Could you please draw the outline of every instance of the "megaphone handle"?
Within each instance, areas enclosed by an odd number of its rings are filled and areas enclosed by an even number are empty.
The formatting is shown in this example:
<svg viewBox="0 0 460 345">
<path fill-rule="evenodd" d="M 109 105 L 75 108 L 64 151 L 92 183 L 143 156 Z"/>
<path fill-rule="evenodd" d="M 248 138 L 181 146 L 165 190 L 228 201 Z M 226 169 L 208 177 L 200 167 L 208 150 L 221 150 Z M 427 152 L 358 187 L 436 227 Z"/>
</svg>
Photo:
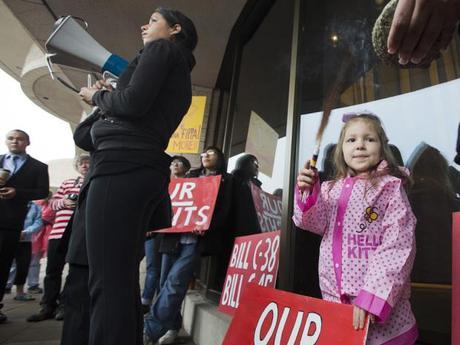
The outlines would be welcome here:
<svg viewBox="0 0 460 345">
<path fill-rule="evenodd" d="M 108 71 L 104 71 L 103 74 L 103 79 L 109 82 L 113 89 L 116 89 L 117 87 L 117 85 L 118 77 L 116 76 L 112 73 Z"/>
<path fill-rule="evenodd" d="M 104 71 L 102 75 L 103 77 L 103 79 L 107 79 L 110 78 L 114 79 L 118 79 L 118 77 L 109 71 Z"/>
</svg>

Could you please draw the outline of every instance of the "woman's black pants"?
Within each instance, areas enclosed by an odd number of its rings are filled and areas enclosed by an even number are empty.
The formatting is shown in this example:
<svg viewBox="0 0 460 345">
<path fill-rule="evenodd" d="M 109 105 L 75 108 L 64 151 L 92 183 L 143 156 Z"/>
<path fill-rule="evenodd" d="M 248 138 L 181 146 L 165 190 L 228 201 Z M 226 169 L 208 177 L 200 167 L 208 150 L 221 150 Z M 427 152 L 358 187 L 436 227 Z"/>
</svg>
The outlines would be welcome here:
<svg viewBox="0 0 460 345">
<path fill-rule="evenodd" d="M 140 168 L 140 169 L 115 175 L 99 176 L 92 179 L 88 188 L 86 208 L 86 236 L 89 270 L 90 320 L 89 345 L 142 345 L 143 317 L 141 307 L 139 279 L 139 264 L 142 257 L 146 233 L 151 216 L 160 203 L 169 201 L 168 188 L 168 178 L 152 169 Z"/>
<path fill-rule="evenodd" d="M 61 345 L 88 345 L 89 329 L 89 307 L 90 301 L 88 290 L 88 266 L 80 265 L 69 263 L 69 272 L 66 279 L 64 290 L 66 296 L 69 296 L 65 300 L 65 315 L 62 332 Z"/>
</svg>

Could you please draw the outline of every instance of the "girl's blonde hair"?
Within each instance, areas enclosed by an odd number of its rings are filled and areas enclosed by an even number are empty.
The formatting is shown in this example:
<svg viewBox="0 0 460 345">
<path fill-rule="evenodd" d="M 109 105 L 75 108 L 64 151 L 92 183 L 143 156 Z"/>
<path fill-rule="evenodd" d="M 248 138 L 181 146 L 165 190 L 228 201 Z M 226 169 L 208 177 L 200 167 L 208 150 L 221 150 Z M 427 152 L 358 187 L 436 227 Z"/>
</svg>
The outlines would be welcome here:
<svg viewBox="0 0 460 345">
<path fill-rule="evenodd" d="M 411 184 L 411 179 L 398 165 L 390 147 L 388 143 L 388 138 L 378 117 L 372 114 L 359 114 L 359 113 L 347 119 L 349 120 L 343 125 L 333 159 L 335 167 L 335 180 L 344 178 L 349 174 L 350 170 L 344 159 L 342 147 L 345 139 L 345 133 L 351 124 L 357 121 L 364 121 L 373 128 L 377 135 L 381 145 L 380 156 L 381 159 L 387 161 L 388 165 L 383 171 L 377 172 L 378 163 L 369 173 L 369 179 L 373 187 L 376 184 L 379 177 L 386 175 L 391 175 L 400 178 L 406 188 Z"/>
</svg>

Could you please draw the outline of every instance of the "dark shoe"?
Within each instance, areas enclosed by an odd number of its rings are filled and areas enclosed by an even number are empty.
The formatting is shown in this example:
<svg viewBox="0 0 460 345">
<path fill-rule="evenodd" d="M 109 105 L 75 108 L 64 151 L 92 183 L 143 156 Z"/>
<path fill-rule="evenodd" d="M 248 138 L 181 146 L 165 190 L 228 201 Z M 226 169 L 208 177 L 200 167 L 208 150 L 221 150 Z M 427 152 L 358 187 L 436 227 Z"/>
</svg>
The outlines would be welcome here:
<svg viewBox="0 0 460 345">
<path fill-rule="evenodd" d="M 47 319 L 52 319 L 54 316 L 54 309 L 52 309 L 48 307 L 44 307 L 36 314 L 34 314 L 30 316 L 26 319 L 29 322 L 38 322 L 43 321 Z"/>
<path fill-rule="evenodd" d="M 12 288 L 5 288 L 4 291 L 5 294 L 11 294 Z"/>
<path fill-rule="evenodd" d="M 28 293 L 33 294 L 41 294 L 43 293 L 43 289 L 38 286 L 32 286 L 34 287 L 29 287 L 28 289 Z"/>
<path fill-rule="evenodd" d="M 64 306 L 60 305 L 57 310 L 55 314 L 55 320 L 60 321 L 64 320 L 65 313 Z"/>
<path fill-rule="evenodd" d="M 33 301 L 36 299 L 32 296 L 27 294 L 22 294 L 24 295 L 18 295 L 14 297 L 14 300 L 24 302 Z"/>
<path fill-rule="evenodd" d="M 7 320 L 7 316 L 3 313 L 0 311 L 0 324 L 6 322 Z M 0 303 L 0 307 L 2 306 Z"/>
</svg>

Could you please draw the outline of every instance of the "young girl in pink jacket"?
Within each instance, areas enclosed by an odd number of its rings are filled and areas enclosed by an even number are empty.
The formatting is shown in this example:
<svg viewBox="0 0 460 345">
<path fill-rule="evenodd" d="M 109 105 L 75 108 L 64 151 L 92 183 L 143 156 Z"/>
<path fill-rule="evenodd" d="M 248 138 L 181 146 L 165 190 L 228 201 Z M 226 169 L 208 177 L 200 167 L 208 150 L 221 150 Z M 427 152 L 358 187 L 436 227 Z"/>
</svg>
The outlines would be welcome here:
<svg viewBox="0 0 460 345">
<path fill-rule="evenodd" d="M 343 126 L 334 156 L 336 172 L 335 179 L 319 185 L 317 170 L 309 168 L 308 162 L 298 175 L 295 207 L 293 219 L 298 227 L 322 235 L 319 266 L 320 287 L 325 300 L 341 303 L 353 304 L 353 325 L 355 329 L 364 328 L 365 318 L 368 314 L 372 322 L 369 329 L 367 344 L 413 345 L 418 335 L 415 319 L 410 306 L 410 275 L 415 255 L 415 240 L 414 231 L 416 222 L 404 189 L 410 181 L 408 174 L 397 165 L 389 147 L 387 137 L 377 116 L 366 114 L 352 116 Z M 302 199 L 303 193 L 309 196 Z"/>
</svg>

